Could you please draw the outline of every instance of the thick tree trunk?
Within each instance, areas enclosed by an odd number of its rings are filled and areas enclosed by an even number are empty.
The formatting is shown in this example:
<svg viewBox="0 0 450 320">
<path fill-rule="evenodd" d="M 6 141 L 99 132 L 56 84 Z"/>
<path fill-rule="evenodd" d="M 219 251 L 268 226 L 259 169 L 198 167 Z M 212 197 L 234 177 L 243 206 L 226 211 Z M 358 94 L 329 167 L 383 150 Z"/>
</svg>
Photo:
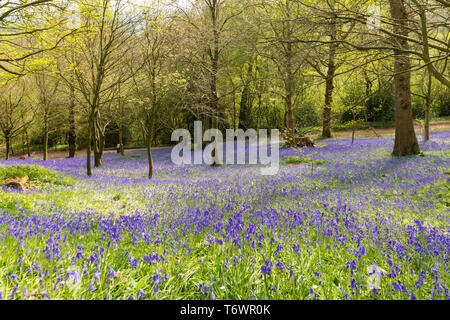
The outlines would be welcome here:
<svg viewBox="0 0 450 320">
<path fill-rule="evenodd" d="M 69 115 L 69 133 L 68 137 L 69 151 L 69 158 L 71 158 L 75 157 L 76 149 L 76 141 L 77 135 L 76 131 L 75 114 L 75 95 L 74 88 L 72 85 L 70 88 L 70 94 Z"/>
<path fill-rule="evenodd" d="M 395 139 L 394 148 L 392 154 L 396 156 L 405 156 L 419 153 L 420 151 L 414 129 L 411 101 L 411 92 L 410 83 L 411 77 L 410 66 L 410 58 L 407 54 L 402 52 L 402 50 L 408 50 L 409 45 L 406 40 L 396 37 L 394 37 L 395 45 L 400 49 L 395 51 L 394 72 L 395 100 L 396 109 L 395 116 Z M 390 0 L 390 10 L 392 18 L 395 20 L 394 33 L 404 36 L 408 36 L 408 14 L 405 5 L 404 0 Z"/>
<path fill-rule="evenodd" d="M 101 167 L 102 165 L 102 156 L 103 154 L 101 144 L 100 146 L 101 142 L 100 140 L 97 145 L 97 143 L 94 144 L 94 166 L 97 167 Z"/>
</svg>

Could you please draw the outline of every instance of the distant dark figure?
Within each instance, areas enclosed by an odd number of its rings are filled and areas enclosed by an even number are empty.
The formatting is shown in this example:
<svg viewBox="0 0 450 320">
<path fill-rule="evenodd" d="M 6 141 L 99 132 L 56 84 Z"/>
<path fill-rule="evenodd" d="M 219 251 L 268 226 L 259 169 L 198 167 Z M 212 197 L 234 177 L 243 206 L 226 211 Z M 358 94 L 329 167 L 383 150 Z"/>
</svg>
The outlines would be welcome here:
<svg viewBox="0 0 450 320">
<path fill-rule="evenodd" d="M 117 144 L 116 149 L 117 147 L 117 153 L 120 153 L 121 145 L 119 144 L 121 143 Z"/>
</svg>

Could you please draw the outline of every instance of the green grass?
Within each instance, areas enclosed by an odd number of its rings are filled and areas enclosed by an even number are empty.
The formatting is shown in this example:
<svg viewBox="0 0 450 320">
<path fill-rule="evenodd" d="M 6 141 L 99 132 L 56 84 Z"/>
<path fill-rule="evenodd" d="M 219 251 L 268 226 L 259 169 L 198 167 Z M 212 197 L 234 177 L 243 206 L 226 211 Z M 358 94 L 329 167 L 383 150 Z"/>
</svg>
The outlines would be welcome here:
<svg viewBox="0 0 450 320">
<path fill-rule="evenodd" d="M 307 157 L 293 156 L 286 156 L 280 161 L 283 163 L 288 165 L 293 164 L 300 164 L 305 163 L 309 164 L 313 163 L 315 165 L 322 165 L 329 164 L 332 162 L 325 160 L 311 160 L 311 159 Z"/>
<path fill-rule="evenodd" d="M 73 178 L 60 172 L 51 170 L 38 165 L 14 165 L 10 166 L 0 166 L 0 180 L 4 180 L 10 178 L 20 178 L 28 176 L 30 183 L 39 184 L 67 185 L 73 184 Z"/>
<path fill-rule="evenodd" d="M 117 158 L 122 159 L 130 159 L 139 158 L 143 158 L 147 157 L 147 155 L 137 154 L 131 154 L 133 155 L 124 156 L 120 156 Z"/>
</svg>

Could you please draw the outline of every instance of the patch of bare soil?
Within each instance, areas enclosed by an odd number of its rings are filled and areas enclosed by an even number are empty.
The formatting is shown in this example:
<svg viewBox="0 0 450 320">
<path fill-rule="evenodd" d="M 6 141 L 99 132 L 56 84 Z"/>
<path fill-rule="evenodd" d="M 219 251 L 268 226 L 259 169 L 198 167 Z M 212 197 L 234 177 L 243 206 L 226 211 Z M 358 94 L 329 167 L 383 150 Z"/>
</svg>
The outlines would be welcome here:
<svg viewBox="0 0 450 320">
<path fill-rule="evenodd" d="M 369 137 L 391 135 L 395 134 L 395 128 L 374 128 L 373 130 L 369 129 L 361 130 L 355 130 L 355 137 Z M 446 120 L 444 121 L 430 122 L 430 132 L 445 131 L 450 130 L 450 120 Z M 334 133 L 336 137 L 351 138 L 352 136 L 352 130 L 346 130 L 344 131 L 337 131 Z M 414 124 L 416 134 L 424 134 L 424 129 L 423 125 L 419 123 Z"/>
</svg>

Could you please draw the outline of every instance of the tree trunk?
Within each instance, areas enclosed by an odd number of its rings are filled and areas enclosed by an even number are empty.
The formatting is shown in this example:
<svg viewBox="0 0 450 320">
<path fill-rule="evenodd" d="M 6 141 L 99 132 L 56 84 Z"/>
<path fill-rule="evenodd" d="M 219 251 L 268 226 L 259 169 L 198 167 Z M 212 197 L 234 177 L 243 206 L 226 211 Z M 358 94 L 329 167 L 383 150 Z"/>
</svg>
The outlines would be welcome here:
<svg viewBox="0 0 450 320">
<path fill-rule="evenodd" d="M 48 123 L 48 107 L 46 106 L 44 106 L 44 132 L 43 155 L 43 160 L 47 160 L 48 158 L 48 136 L 49 132 Z"/>
<path fill-rule="evenodd" d="M 70 89 L 70 94 L 69 115 L 69 134 L 68 138 L 69 150 L 69 158 L 71 158 L 75 157 L 76 149 L 76 141 L 77 135 L 76 131 L 75 114 L 75 94 L 74 90 L 75 90 L 73 86 L 71 86 Z"/>
<path fill-rule="evenodd" d="M 123 157 L 124 155 L 123 136 L 123 107 L 121 98 L 120 93 L 121 95 L 121 88 L 120 84 L 121 82 L 120 81 L 118 87 L 119 93 L 119 98 L 118 102 L 119 106 L 119 130 L 119 138 L 120 152 Z M 118 80 L 121 81 L 120 79 Z"/>
<path fill-rule="evenodd" d="M 149 167 L 148 171 L 148 175 L 149 179 L 152 179 L 153 175 L 153 163 L 151 150 L 151 146 L 152 136 L 149 129 L 147 136 L 147 146 L 148 164 Z"/>
<path fill-rule="evenodd" d="M 5 135 L 6 148 L 6 152 L 5 159 L 7 160 L 9 159 L 10 147 L 10 137 L 9 135 Z"/>
<path fill-rule="evenodd" d="M 261 123 L 261 113 L 262 99 L 262 95 L 261 88 L 259 88 L 258 95 L 258 100 L 257 117 L 256 125 L 257 137 L 259 141 L 259 134 Z"/>
<path fill-rule="evenodd" d="M 28 157 L 31 157 L 30 145 L 29 140 L 28 132 L 26 128 L 24 130 L 25 135 L 25 139 L 27 147 L 27 153 Z"/>
<path fill-rule="evenodd" d="M 393 39 L 396 46 L 400 50 L 395 50 L 394 63 L 394 72 L 395 100 L 396 109 L 395 116 L 395 139 L 394 148 L 392 154 L 396 156 L 405 156 L 419 153 L 420 151 L 414 129 L 411 101 L 411 92 L 410 83 L 411 77 L 410 66 L 410 57 L 401 51 L 409 49 L 408 41 L 397 37 Z M 394 33 L 407 37 L 408 35 L 408 14 L 406 11 L 404 0 L 390 0 L 390 10 L 392 18 L 395 20 Z"/>
<path fill-rule="evenodd" d="M 287 15 L 285 23 L 286 23 L 286 38 L 287 42 L 285 52 L 286 63 L 285 68 L 285 79 L 284 83 L 285 87 L 285 110 L 286 122 L 288 137 L 293 137 L 294 133 L 294 127 L 293 108 L 292 99 L 293 101 L 294 78 L 295 76 L 293 70 L 293 54 L 294 56 L 292 45 L 293 36 L 291 26 L 291 13 L 290 9 L 289 2 L 286 2 L 286 13 Z"/>
<path fill-rule="evenodd" d="M 248 67 L 246 79 L 244 79 L 244 84 L 241 96 L 240 106 L 239 113 L 239 128 L 246 130 L 252 127 L 251 121 L 252 99 L 251 95 L 252 95 L 250 88 L 250 84 L 253 70 L 253 61 L 250 61 Z"/>
<path fill-rule="evenodd" d="M 123 141 L 122 124 L 122 120 L 121 118 L 119 125 L 119 136 L 120 152 L 123 157 L 124 155 L 124 150 Z"/>
<path fill-rule="evenodd" d="M 210 108 L 212 113 L 211 122 L 211 128 L 218 129 L 219 103 L 219 99 L 217 93 L 217 78 L 218 74 L 219 62 L 219 28 L 218 24 L 219 4 L 216 2 L 211 2 L 209 6 L 212 28 L 213 40 L 212 47 L 209 51 L 210 61 L 211 59 L 210 86 Z M 212 165 L 218 164 L 217 163 L 216 147 L 212 155 L 213 161 Z"/>
<path fill-rule="evenodd" d="M 25 155 L 25 142 L 24 131 L 21 136 L 22 140 L 22 154 Z"/>
<path fill-rule="evenodd" d="M 425 108 L 424 113 L 425 113 L 424 134 L 424 140 L 427 141 L 430 139 L 430 114 L 431 98 L 432 80 L 432 76 L 431 72 L 428 71 L 428 76 L 427 89 L 425 103 Z"/>
<path fill-rule="evenodd" d="M 101 167 L 102 165 L 102 159 L 104 147 L 104 131 L 99 122 L 99 116 L 97 112 L 95 112 L 94 115 L 94 125 L 93 123 L 94 129 L 93 127 L 94 135 L 94 166 L 97 167 Z"/>
<path fill-rule="evenodd" d="M 285 123 L 287 130 L 288 136 L 293 136 L 294 132 L 293 106 L 292 102 L 293 98 L 293 94 L 294 76 L 292 72 L 292 55 L 291 44 L 290 41 L 287 45 L 288 50 L 286 56 L 287 60 L 286 64 L 286 68 L 285 89 Z"/>
<path fill-rule="evenodd" d="M 323 113 L 323 121 L 322 136 L 329 138 L 331 137 L 331 110 L 333 99 L 334 80 L 336 68 L 335 63 L 336 46 L 334 42 L 330 44 L 326 79 L 325 102 Z M 336 41 L 336 22 L 334 16 L 330 25 L 331 31 L 330 35 L 331 41 Z"/>
<path fill-rule="evenodd" d="M 93 118 L 92 120 L 92 115 L 90 115 L 89 119 L 88 128 L 88 132 L 87 151 L 87 175 L 90 176 L 92 175 L 91 158 L 91 150 L 92 132 L 93 123 L 92 125 Z"/>
<path fill-rule="evenodd" d="M 234 91 L 233 96 L 233 129 L 236 130 L 236 94 Z"/>
</svg>

